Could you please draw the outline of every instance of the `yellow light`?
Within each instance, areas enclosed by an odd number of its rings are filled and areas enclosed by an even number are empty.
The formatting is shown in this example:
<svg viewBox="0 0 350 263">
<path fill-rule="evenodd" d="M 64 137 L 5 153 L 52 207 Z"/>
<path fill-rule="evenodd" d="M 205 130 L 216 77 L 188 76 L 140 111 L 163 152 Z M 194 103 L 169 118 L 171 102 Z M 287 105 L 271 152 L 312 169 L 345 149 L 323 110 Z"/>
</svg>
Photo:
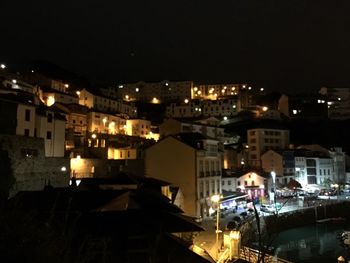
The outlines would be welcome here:
<svg viewBox="0 0 350 263">
<path fill-rule="evenodd" d="M 18 82 L 16 81 L 18 80 L 14 79 L 13 78 L 12 83 L 16 84 Z"/>
<path fill-rule="evenodd" d="M 80 92 L 80 91 L 76 91 L 76 93 L 79 97 L 81 93 Z"/>
<path fill-rule="evenodd" d="M 138 92 L 139 92 L 139 88 L 136 88 L 135 91 Z"/>
<path fill-rule="evenodd" d="M 232 91 L 236 90 L 235 89 L 235 87 L 232 87 Z"/>
<path fill-rule="evenodd" d="M 47 99 L 47 106 L 51 106 L 55 103 L 55 99 L 54 96 L 49 96 Z"/>
<path fill-rule="evenodd" d="M 159 98 L 158 100 L 155 96 L 152 100 L 152 103 L 156 104 L 160 103 Z"/>
<path fill-rule="evenodd" d="M 227 88 L 227 86 L 224 86 L 225 91 Z"/>
<path fill-rule="evenodd" d="M 63 85 L 67 88 L 69 87 L 69 84 L 67 84 Z"/>
<path fill-rule="evenodd" d="M 79 155 L 77 155 L 77 159 L 80 160 L 81 158 L 81 156 Z"/>
<path fill-rule="evenodd" d="M 107 118 L 105 116 L 103 119 L 103 120 L 104 125 L 107 121 Z"/>
<path fill-rule="evenodd" d="M 201 93 L 200 89 L 197 93 L 200 95 Z"/>
<path fill-rule="evenodd" d="M 267 111 L 268 109 L 269 108 L 265 106 L 261 109 L 264 111 Z"/>
<path fill-rule="evenodd" d="M 222 93 L 226 93 L 225 92 L 224 88 L 223 90 L 221 90 Z"/>
<path fill-rule="evenodd" d="M 4 64 L 0 64 L 0 68 L 3 69 L 7 68 L 6 67 L 6 65 Z"/>
<path fill-rule="evenodd" d="M 96 134 L 92 134 L 91 137 L 94 139 L 96 139 L 97 135 Z"/>
<path fill-rule="evenodd" d="M 183 101 L 187 104 L 189 101 L 190 100 L 186 99 Z"/>
<path fill-rule="evenodd" d="M 216 203 L 220 201 L 220 195 L 213 195 L 211 198 L 212 201 Z"/>
<path fill-rule="evenodd" d="M 125 95 L 125 99 L 128 100 L 129 99 L 129 95 Z"/>
<path fill-rule="evenodd" d="M 240 232 L 238 231 L 230 231 L 229 235 L 230 239 L 232 239 L 239 240 L 240 238 Z"/>
<path fill-rule="evenodd" d="M 199 89 L 196 87 L 194 87 L 194 91 L 197 91 Z"/>
</svg>

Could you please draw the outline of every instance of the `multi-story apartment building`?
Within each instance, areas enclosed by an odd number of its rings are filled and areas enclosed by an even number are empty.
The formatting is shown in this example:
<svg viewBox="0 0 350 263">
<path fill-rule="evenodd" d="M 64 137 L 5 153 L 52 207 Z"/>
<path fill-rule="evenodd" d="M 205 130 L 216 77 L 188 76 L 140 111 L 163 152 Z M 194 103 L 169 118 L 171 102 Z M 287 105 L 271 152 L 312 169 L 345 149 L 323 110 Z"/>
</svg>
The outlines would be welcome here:
<svg viewBox="0 0 350 263">
<path fill-rule="evenodd" d="M 226 116 L 227 117 L 232 116 L 237 113 L 237 96 L 231 96 L 233 97 L 220 98 L 216 100 L 186 100 L 180 103 L 172 103 L 167 106 L 166 113 L 166 117 L 183 118 L 190 118 L 202 116 L 204 117 L 213 116 L 222 117 Z"/>
<path fill-rule="evenodd" d="M 76 105 L 79 101 L 77 94 L 73 94 L 64 92 L 50 88 L 40 88 L 39 90 L 39 94 L 41 101 L 42 101 L 48 106 L 50 106 L 57 102 L 57 103 L 70 104 L 76 103 Z"/>
<path fill-rule="evenodd" d="M 115 135 L 116 134 L 126 134 L 126 121 L 127 120 L 122 117 L 116 115 L 110 114 L 104 112 L 92 111 L 92 110 L 88 112 L 87 117 L 87 131 L 93 133 L 102 133 Z"/>
<path fill-rule="evenodd" d="M 115 113 L 125 114 L 130 117 L 136 117 L 137 115 L 137 108 L 129 103 L 124 102 L 121 100 L 112 99 L 112 98 L 94 94 L 86 89 L 81 89 L 83 90 L 78 91 L 79 100 L 79 104 L 95 110 L 104 112 Z"/>
<path fill-rule="evenodd" d="M 58 157 L 63 157 L 65 150 L 65 130 L 66 120 L 65 116 L 53 108 L 43 107 L 39 107 L 36 112 L 35 129 L 36 134 L 35 137 L 44 138 L 45 144 L 45 156 Z"/>
<path fill-rule="evenodd" d="M 294 150 L 287 150 L 269 150 L 261 155 L 261 162 L 262 168 L 265 172 L 269 173 L 274 172 L 276 173 L 276 182 L 282 185 L 287 185 L 290 180 L 295 178 L 295 165 Z"/>
<path fill-rule="evenodd" d="M 278 103 L 278 110 L 286 116 L 292 118 L 316 119 L 325 118 L 327 117 L 327 102 L 325 96 L 318 94 L 302 93 L 300 94 L 288 95 L 288 96 L 284 94 L 279 98 Z"/>
<path fill-rule="evenodd" d="M 150 135 L 151 131 L 151 122 L 147 120 L 141 119 L 127 119 L 126 122 L 126 128 L 125 130 L 127 135 L 132 136 L 144 137 L 145 138 Z"/>
<path fill-rule="evenodd" d="M 222 154 L 219 150 L 219 141 L 210 139 L 198 133 L 182 133 L 175 136 L 169 136 L 148 148 L 146 152 L 145 158 L 146 176 L 152 177 L 170 182 L 175 186 L 179 186 L 184 196 L 184 210 L 186 214 L 198 217 L 205 217 L 209 215 L 209 209 L 211 205 L 210 200 L 211 196 L 217 194 L 221 194 L 221 188 Z"/>
<path fill-rule="evenodd" d="M 332 159 L 328 155 L 321 152 L 317 152 L 308 150 L 300 149 L 295 152 L 295 163 L 296 179 L 302 186 L 306 188 L 311 185 L 315 185 L 317 184 L 322 185 L 329 180 L 333 182 L 333 174 L 334 172 Z"/>
<path fill-rule="evenodd" d="M 319 152 L 326 156 L 330 157 L 332 160 L 333 172 L 331 180 L 336 183 L 340 184 L 344 184 L 346 181 L 346 153 L 342 151 L 342 147 L 333 147 L 329 149 L 327 149 L 319 145 L 315 144 L 313 145 L 303 145 L 298 147 L 298 148 L 305 149 L 315 152 Z"/>
<path fill-rule="evenodd" d="M 249 153 L 248 158 L 249 158 L 248 162 L 251 166 L 256 167 L 261 167 L 261 155 L 265 152 L 270 149 L 285 149 L 289 147 L 289 130 L 282 129 L 262 128 L 258 128 L 252 129 L 247 130 L 247 137 L 248 151 Z"/>
<path fill-rule="evenodd" d="M 219 127 L 216 125 L 211 125 L 203 124 L 199 122 L 195 122 L 183 121 L 179 119 L 171 119 L 173 118 L 165 120 L 159 127 L 160 134 L 161 138 L 169 135 L 174 135 L 179 133 L 188 132 L 197 132 L 209 137 L 214 138 L 219 138 L 224 137 L 224 128 Z"/>
<path fill-rule="evenodd" d="M 30 137 L 44 138 L 45 146 L 45 155 L 48 157 L 64 157 L 65 132 L 65 124 L 66 120 L 63 114 L 59 110 L 54 107 L 49 107 L 39 106 L 34 104 L 35 99 L 31 96 L 29 97 L 24 94 L 12 95 L 14 94 L 9 94 L 6 96 L 1 96 L 0 103 L 4 109 L 3 120 L 3 125 L 6 126 L 6 134 L 19 135 Z"/>
<path fill-rule="evenodd" d="M 193 81 L 169 81 L 165 80 L 160 82 L 145 82 L 141 81 L 136 83 L 122 84 L 118 86 L 117 92 L 119 99 L 122 99 L 126 101 L 138 101 L 154 103 L 166 103 L 170 101 L 183 101 L 191 98 L 191 90 L 193 86 Z M 109 95 L 115 95 L 115 92 L 113 88 L 103 90 L 104 94 Z"/>
<path fill-rule="evenodd" d="M 319 92 L 321 94 L 325 96 L 328 107 L 328 117 L 331 119 L 349 119 L 350 117 L 350 88 L 338 88 L 322 87 Z"/>
</svg>

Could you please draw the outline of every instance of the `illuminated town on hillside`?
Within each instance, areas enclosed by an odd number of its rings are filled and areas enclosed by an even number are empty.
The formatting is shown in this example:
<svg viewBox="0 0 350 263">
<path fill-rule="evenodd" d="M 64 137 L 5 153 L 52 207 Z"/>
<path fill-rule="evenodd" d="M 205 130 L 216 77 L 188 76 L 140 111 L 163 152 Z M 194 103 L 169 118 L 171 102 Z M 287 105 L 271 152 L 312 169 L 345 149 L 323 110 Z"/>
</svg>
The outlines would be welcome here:
<svg viewBox="0 0 350 263">
<path fill-rule="evenodd" d="M 350 35 L 350 1 L 273 0 L 197 1 L 77 1 L 12 1 L 1 3 L 0 51 L 0 263 L 7 263 L 235 263 L 350 263 Z"/>
<path fill-rule="evenodd" d="M 350 111 L 349 102 L 350 89 L 321 87 L 318 93 L 310 94 L 300 99 L 301 94 L 272 96 L 263 89 L 244 83 L 205 84 L 192 81 L 171 81 L 124 83 L 104 88 L 84 87 L 67 79 L 54 77 L 49 73 L 31 69 L 24 73 L 12 72 L 6 64 L 1 64 L 1 91 L 0 102 L 2 126 L 1 131 L 2 172 L 4 185 L 3 194 L 12 206 L 17 202 L 22 203 L 24 211 L 36 208 L 35 203 L 40 202 L 44 209 L 54 209 L 52 201 L 58 198 L 63 207 L 53 213 L 72 208 L 63 205 L 70 199 L 74 204 L 74 211 L 81 213 L 84 206 L 88 206 L 87 223 L 92 224 L 90 215 L 109 211 L 114 217 L 123 211 L 132 214 L 135 210 L 142 214 L 157 210 L 152 216 L 177 211 L 179 222 L 175 222 L 174 237 L 186 239 L 191 236 L 189 249 L 202 260 L 217 262 L 241 259 L 250 262 L 245 250 L 257 256 L 271 257 L 270 252 L 263 255 L 261 249 L 249 246 L 254 239 L 246 240 L 247 226 L 265 218 L 281 216 L 311 209 L 314 221 L 325 220 L 346 220 L 346 213 L 333 215 L 328 218 L 326 212 L 318 211 L 318 206 L 344 203 L 350 198 L 350 177 L 347 150 L 349 146 L 348 141 L 344 139 L 344 144 L 329 144 L 326 138 L 336 136 L 339 131 L 329 130 L 328 125 L 347 125 Z M 139 200 L 138 196 L 146 193 L 159 195 L 158 199 L 169 206 L 165 212 L 150 199 Z M 312 137 L 303 136 L 315 130 L 314 125 L 324 125 L 322 133 L 329 133 L 317 143 Z M 116 254 L 116 258 L 135 253 L 132 246 L 124 251 Z M 135 258 L 144 257 L 149 252 L 145 247 Z M 138 220 L 150 224 L 149 220 L 139 216 Z M 171 224 L 174 219 L 157 218 Z M 81 206 L 85 199 L 87 203 L 92 197 L 97 199 Z M 310 215 L 306 211 L 305 220 L 310 220 Z M 300 139 L 300 123 L 304 124 Z M 124 213 L 119 220 L 126 220 Z M 149 206 L 151 210 L 142 211 Z"/>
</svg>

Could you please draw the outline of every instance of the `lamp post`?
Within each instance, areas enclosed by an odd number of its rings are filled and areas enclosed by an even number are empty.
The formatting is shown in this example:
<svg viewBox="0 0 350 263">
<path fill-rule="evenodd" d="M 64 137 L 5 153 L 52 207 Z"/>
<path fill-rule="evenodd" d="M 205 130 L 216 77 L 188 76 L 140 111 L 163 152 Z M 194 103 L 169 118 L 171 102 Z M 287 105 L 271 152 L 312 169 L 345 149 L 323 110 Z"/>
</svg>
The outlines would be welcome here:
<svg viewBox="0 0 350 263">
<path fill-rule="evenodd" d="M 218 260 L 219 244 L 219 236 L 220 230 L 219 230 L 220 210 L 220 195 L 213 195 L 211 198 L 212 202 L 217 203 L 217 211 L 216 228 L 216 256 Z"/>
<path fill-rule="evenodd" d="M 276 202 L 276 187 L 275 183 L 276 173 L 273 171 L 271 171 L 271 174 L 273 182 L 273 188 L 271 192 L 273 192 L 273 198 L 274 206 L 277 213 Z"/>
</svg>

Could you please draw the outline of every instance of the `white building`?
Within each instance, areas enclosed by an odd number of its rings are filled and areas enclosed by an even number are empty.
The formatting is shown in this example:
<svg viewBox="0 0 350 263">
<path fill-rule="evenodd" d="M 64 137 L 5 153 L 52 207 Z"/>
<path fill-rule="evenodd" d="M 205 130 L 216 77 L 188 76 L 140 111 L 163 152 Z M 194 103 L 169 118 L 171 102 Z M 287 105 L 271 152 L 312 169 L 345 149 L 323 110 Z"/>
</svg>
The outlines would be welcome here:
<svg viewBox="0 0 350 263">
<path fill-rule="evenodd" d="M 253 199 L 259 197 L 265 197 L 268 186 L 268 177 L 267 179 L 268 174 L 252 170 L 250 171 L 237 171 L 233 173 L 228 171 L 224 172 L 222 178 L 222 191 L 233 192 L 240 191 L 248 195 L 249 199 Z"/>
<path fill-rule="evenodd" d="M 137 108 L 134 106 L 128 103 L 123 102 L 122 100 L 118 100 L 103 96 L 93 94 L 93 93 L 85 89 L 82 89 L 82 90 L 78 92 L 79 96 L 79 104 L 94 109 L 98 111 L 114 113 L 118 113 L 125 114 L 130 117 L 136 117 L 137 115 Z"/>
<path fill-rule="evenodd" d="M 215 100 L 206 99 L 208 100 L 190 100 L 186 99 L 186 100 L 180 103 L 172 103 L 167 106 L 166 113 L 166 117 L 181 118 L 190 118 L 202 116 L 207 117 L 211 116 L 224 117 L 229 117 L 235 115 L 237 112 L 237 98 L 233 96 L 230 97 L 222 98 Z"/>
<path fill-rule="evenodd" d="M 314 152 L 306 150 L 300 150 L 295 152 L 295 160 L 296 180 L 301 184 L 303 188 L 306 188 L 316 184 L 323 185 L 329 180 L 333 181 L 333 176 L 334 172 L 332 159 L 326 155 L 319 152 Z"/>
<path fill-rule="evenodd" d="M 118 97 L 126 101 L 140 101 L 154 103 L 165 103 L 169 101 L 183 101 L 191 98 L 191 89 L 193 86 L 193 81 L 169 81 L 165 80 L 158 82 L 144 82 L 142 81 L 135 83 L 122 84 L 118 86 Z M 114 92 L 109 90 L 104 90 L 105 94 L 114 94 Z"/>
<path fill-rule="evenodd" d="M 89 111 L 87 115 L 87 131 L 93 133 L 102 133 L 115 135 L 116 134 L 126 134 L 126 119 L 123 118 L 119 116 L 102 112 L 94 111 Z"/>
</svg>

